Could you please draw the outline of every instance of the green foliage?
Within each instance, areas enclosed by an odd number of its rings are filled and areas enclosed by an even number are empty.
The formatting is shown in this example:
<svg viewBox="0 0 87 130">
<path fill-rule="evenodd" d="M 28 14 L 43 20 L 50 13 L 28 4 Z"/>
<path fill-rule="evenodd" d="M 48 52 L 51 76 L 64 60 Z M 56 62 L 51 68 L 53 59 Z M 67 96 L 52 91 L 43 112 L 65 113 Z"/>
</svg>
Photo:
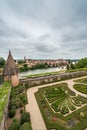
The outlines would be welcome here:
<svg viewBox="0 0 87 130">
<path fill-rule="evenodd" d="M 5 64 L 5 59 L 2 57 L 0 57 L 0 68 L 2 68 Z"/>
<path fill-rule="evenodd" d="M 21 72 L 24 72 L 29 70 L 29 68 L 27 64 L 23 64 L 23 66 L 19 68 L 20 73 Z"/>
<path fill-rule="evenodd" d="M 25 61 L 23 60 L 18 60 L 18 64 L 20 64 L 20 65 L 25 63 Z"/>
<path fill-rule="evenodd" d="M 0 86 L 0 123 L 2 119 L 3 112 L 7 104 L 9 99 L 8 100 L 9 96 L 11 87 L 10 82 L 5 82 L 1 85 L 3 86 Z"/>
<path fill-rule="evenodd" d="M 20 121 L 21 125 L 25 123 L 25 122 L 29 122 L 30 120 L 30 114 L 27 112 L 25 112 L 21 114 L 21 120 Z"/>
<path fill-rule="evenodd" d="M 82 58 L 84 59 L 79 60 L 77 64 L 76 63 L 76 67 L 77 69 L 82 68 L 87 68 L 87 58 Z"/>
<path fill-rule="evenodd" d="M 82 93 L 87 94 L 87 85 L 79 84 L 75 84 L 74 87 L 76 90 Z"/>
<path fill-rule="evenodd" d="M 20 128 L 20 130 L 32 130 L 31 125 L 28 123 L 24 123 Z"/>
<path fill-rule="evenodd" d="M 12 118 L 15 116 L 16 112 L 17 111 L 13 108 L 9 110 L 9 117 Z"/>
<path fill-rule="evenodd" d="M 70 91 L 68 96 L 66 97 L 68 98 L 66 98 L 60 102 L 61 107 L 61 111 L 59 114 L 58 106 L 55 102 L 60 99 L 59 98 L 57 95 L 59 93 L 62 93 L 59 95 L 62 95 L 59 97 L 62 97 L 63 93 L 59 90 L 58 91 L 59 86 L 55 85 L 53 86 L 49 86 L 45 88 L 40 88 L 38 92 L 35 93 L 35 94 L 37 101 L 38 104 L 43 117 L 46 124 L 48 130 L 52 129 L 67 130 L 68 126 L 69 126 L 69 130 L 82 130 L 86 128 L 87 126 L 87 105 L 86 105 L 82 107 L 79 106 L 81 106 L 85 103 L 87 103 L 87 98 L 85 98 L 81 96 L 77 95 L 79 96 L 74 95 L 74 93 L 71 93 L 73 92 L 69 90 Z M 74 125 L 70 125 L 66 124 L 68 123 L 68 120 L 72 120 L 74 121 Z M 64 87 L 67 89 L 63 90 L 65 89 L 63 87 L 62 91 L 68 91 L 67 87 Z M 53 118 L 57 120 L 53 120 L 52 121 L 52 117 L 55 117 Z M 74 110 L 77 108 L 79 107 L 79 109 L 78 110 Z M 56 112 L 56 114 L 53 110 L 53 108 Z M 68 110 L 68 109 L 70 110 L 70 115 Z M 53 103 L 54 103 L 52 107 L 51 104 Z M 68 115 L 64 115 L 66 114 L 68 113 Z M 62 84 L 61 87 L 62 89 Z M 59 83 L 58 85 L 60 85 Z M 46 99 L 45 97 L 46 95 Z M 61 113 L 63 114 L 60 114 Z"/>
<path fill-rule="evenodd" d="M 59 85 L 49 88 L 45 90 L 45 94 L 46 98 L 51 105 L 51 107 L 55 110 L 53 111 L 58 112 L 64 115 L 65 114 L 69 113 L 69 108 L 72 112 L 73 111 L 76 109 L 75 104 L 72 103 L 75 102 L 73 96 L 76 96 L 76 94 L 72 91 L 69 89 L 68 88 L 66 85 L 67 84 L 59 84 Z M 67 94 L 66 92 L 67 90 Z"/>
<path fill-rule="evenodd" d="M 21 115 L 24 111 L 22 108 L 20 111 L 20 113 Z"/>
<path fill-rule="evenodd" d="M 9 108 L 12 109 L 12 106 L 15 106 L 17 108 L 24 106 L 26 103 L 27 105 L 27 99 L 26 90 L 24 86 L 20 85 L 16 87 L 14 87 L 12 88 L 10 97 L 11 99 L 9 104 Z"/>
<path fill-rule="evenodd" d="M 70 65 L 71 69 L 75 69 L 75 66 L 72 62 Z"/>
<path fill-rule="evenodd" d="M 20 124 L 18 120 L 16 119 L 14 119 L 11 125 L 8 129 L 9 130 L 19 130 L 20 126 Z"/>
<path fill-rule="evenodd" d="M 45 64 L 37 64 L 35 67 L 35 69 L 40 69 L 45 68 Z"/>
<path fill-rule="evenodd" d="M 80 117 L 83 118 L 85 117 L 85 114 L 82 112 L 80 112 Z"/>
<path fill-rule="evenodd" d="M 81 78 L 83 79 L 75 80 L 73 81 L 75 82 L 87 84 L 87 78 Z"/>
</svg>

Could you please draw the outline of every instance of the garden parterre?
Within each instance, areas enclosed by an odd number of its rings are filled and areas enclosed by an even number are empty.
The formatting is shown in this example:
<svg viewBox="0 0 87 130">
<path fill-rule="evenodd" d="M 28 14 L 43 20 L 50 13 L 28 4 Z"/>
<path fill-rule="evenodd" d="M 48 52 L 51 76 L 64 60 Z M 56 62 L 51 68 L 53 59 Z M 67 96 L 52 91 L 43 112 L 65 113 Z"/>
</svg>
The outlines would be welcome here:
<svg viewBox="0 0 87 130">
<path fill-rule="evenodd" d="M 35 95 L 42 114 L 45 121 L 46 125 L 48 129 L 54 128 L 60 130 L 58 129 L 65 130 L 68 128 L 70 129 L 68 130 L 73 130 L 74 127 L 74 130 L 81 130 L 86 127 L 86 123 L 85 125 L 82 125 L 82 122 L 87 123 L 87 99 L 79 95 L 77 96 L 74 92 L 69 89 L 67 84 L 66 83 L 62 83 L 57 85 L 51 86 L 44 88 L 40 88 L 38 92 Z"/>
</svg>

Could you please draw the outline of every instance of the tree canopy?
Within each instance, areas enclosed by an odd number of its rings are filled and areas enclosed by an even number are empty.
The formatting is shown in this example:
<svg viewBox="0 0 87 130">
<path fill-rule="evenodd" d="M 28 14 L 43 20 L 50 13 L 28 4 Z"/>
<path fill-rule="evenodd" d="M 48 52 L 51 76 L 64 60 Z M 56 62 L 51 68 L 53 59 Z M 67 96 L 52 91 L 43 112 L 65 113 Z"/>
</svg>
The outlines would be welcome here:
<svg viewBox="0 0 87 130">
<path fill-rule="evenodd" d="M 5 59 L 2 57 L 0 57 L 0 68 L 2 68 L 5 64 Z"/>
<path fill-rule="evenodd" d="M 82 58 L 84 59 L 79 60 L 77 64 L 76 62 L 76 67 L 77 69 L 82 68 L 87 68 L 87 58 Z"/>
</svg>

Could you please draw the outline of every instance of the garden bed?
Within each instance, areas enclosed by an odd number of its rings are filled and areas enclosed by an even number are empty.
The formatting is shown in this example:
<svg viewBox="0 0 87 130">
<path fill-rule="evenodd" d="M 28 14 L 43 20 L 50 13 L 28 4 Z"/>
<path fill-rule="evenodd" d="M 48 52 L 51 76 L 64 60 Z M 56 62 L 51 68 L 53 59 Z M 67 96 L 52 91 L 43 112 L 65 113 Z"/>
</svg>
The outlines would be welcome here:
<svg viewBox="0 0 87 130">
<path fill-rule="evenodd" d="M 52 129 L 63 130 L 67 130 L 67 127 L 70 130 L 83 130 L 86 126 L 87 128 L 87 103 L 85 98 L 80 96 L 81 95 L 76 96 L 72 91 L 70 93 L 70 89 L 69 89 L 67 84 L 63 83 L 58 85 L 46 87 L 44 88 L 40 88 L 35 94 L 37 101 L 38 104 L 43 117 L 46 124 L 48 130 Z M 84 122 L 84 126 L 83 124 Z"/>
<path fill-rule="evenodd" d="M 78 80 L 75 80 L 75 82 L 87 84 L 87 78 L 82 78 Z"/>
<path fill-rule="evenodd" d="M 73 88 L 80 92 L 86 94 L 87 94 L 87 85 L 83 84 L 85 85 L 81 84 L 76 84 L 72 87 L 75 87 Z"/>
<path fill-rule="evenodd" d="M 24 85 L 18 85 L 20 86 L 12 87 L 10 96 L 9 107 L 8 107 L 9 109 L 8 114 L 8 118 L 6 122 L 6 130 L 14 130 L 18 129 L 16 130 L 21 130 L 25 128 L 26 130 L 26 128 L 32 130 L 31 125 L 30 118 L 30 114 L 25 111 L 25 106 L 27 103 L 27 96 L 26 91 L 27 91 L 26 87 L 22 86 Z M 28 124 L 25 123 L 29 122 L 28 123 Z"/>
</svg>

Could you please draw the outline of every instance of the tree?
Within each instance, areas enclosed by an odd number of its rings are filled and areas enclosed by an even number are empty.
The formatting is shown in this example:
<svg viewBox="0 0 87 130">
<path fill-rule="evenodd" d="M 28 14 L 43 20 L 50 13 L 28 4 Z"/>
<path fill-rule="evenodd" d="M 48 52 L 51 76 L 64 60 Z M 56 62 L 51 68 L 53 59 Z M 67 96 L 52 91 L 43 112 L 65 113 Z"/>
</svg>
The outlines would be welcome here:
<svg viewBox="0 0 87 130">
<path fill-rule="evenodd" d="M 25 63 L 25 61 L 23 60 L 18 60 L 18 64 L 20 64 L 20 65 Z"/>
<path fill-rule="evenodd" d="M 75 67 L 73 63 L 70 64 L 71 69 L 75 69 Z"/>
<path fill-rule="evenodd" d="M 25 112 L 21 114 L 21 121 L 20 119 L 21 124 L 25 124 L 23 123 L 28 122 L 30 121 L 30 114 L 27 112 Z"/>
<path fill-rule="evenodd" d="M 2 68 L 5 64 L 5 59 L 2 57 L 0 57 L 0 68 Z"/>
<path fill-rule="evenodd" d="M 76 62 L 76 67 L 77 69 L 82 68 L 87 68 L 87 58 L 82 58 L 84 59 L 79 60 L 77 64 Z"/>
</svg>

